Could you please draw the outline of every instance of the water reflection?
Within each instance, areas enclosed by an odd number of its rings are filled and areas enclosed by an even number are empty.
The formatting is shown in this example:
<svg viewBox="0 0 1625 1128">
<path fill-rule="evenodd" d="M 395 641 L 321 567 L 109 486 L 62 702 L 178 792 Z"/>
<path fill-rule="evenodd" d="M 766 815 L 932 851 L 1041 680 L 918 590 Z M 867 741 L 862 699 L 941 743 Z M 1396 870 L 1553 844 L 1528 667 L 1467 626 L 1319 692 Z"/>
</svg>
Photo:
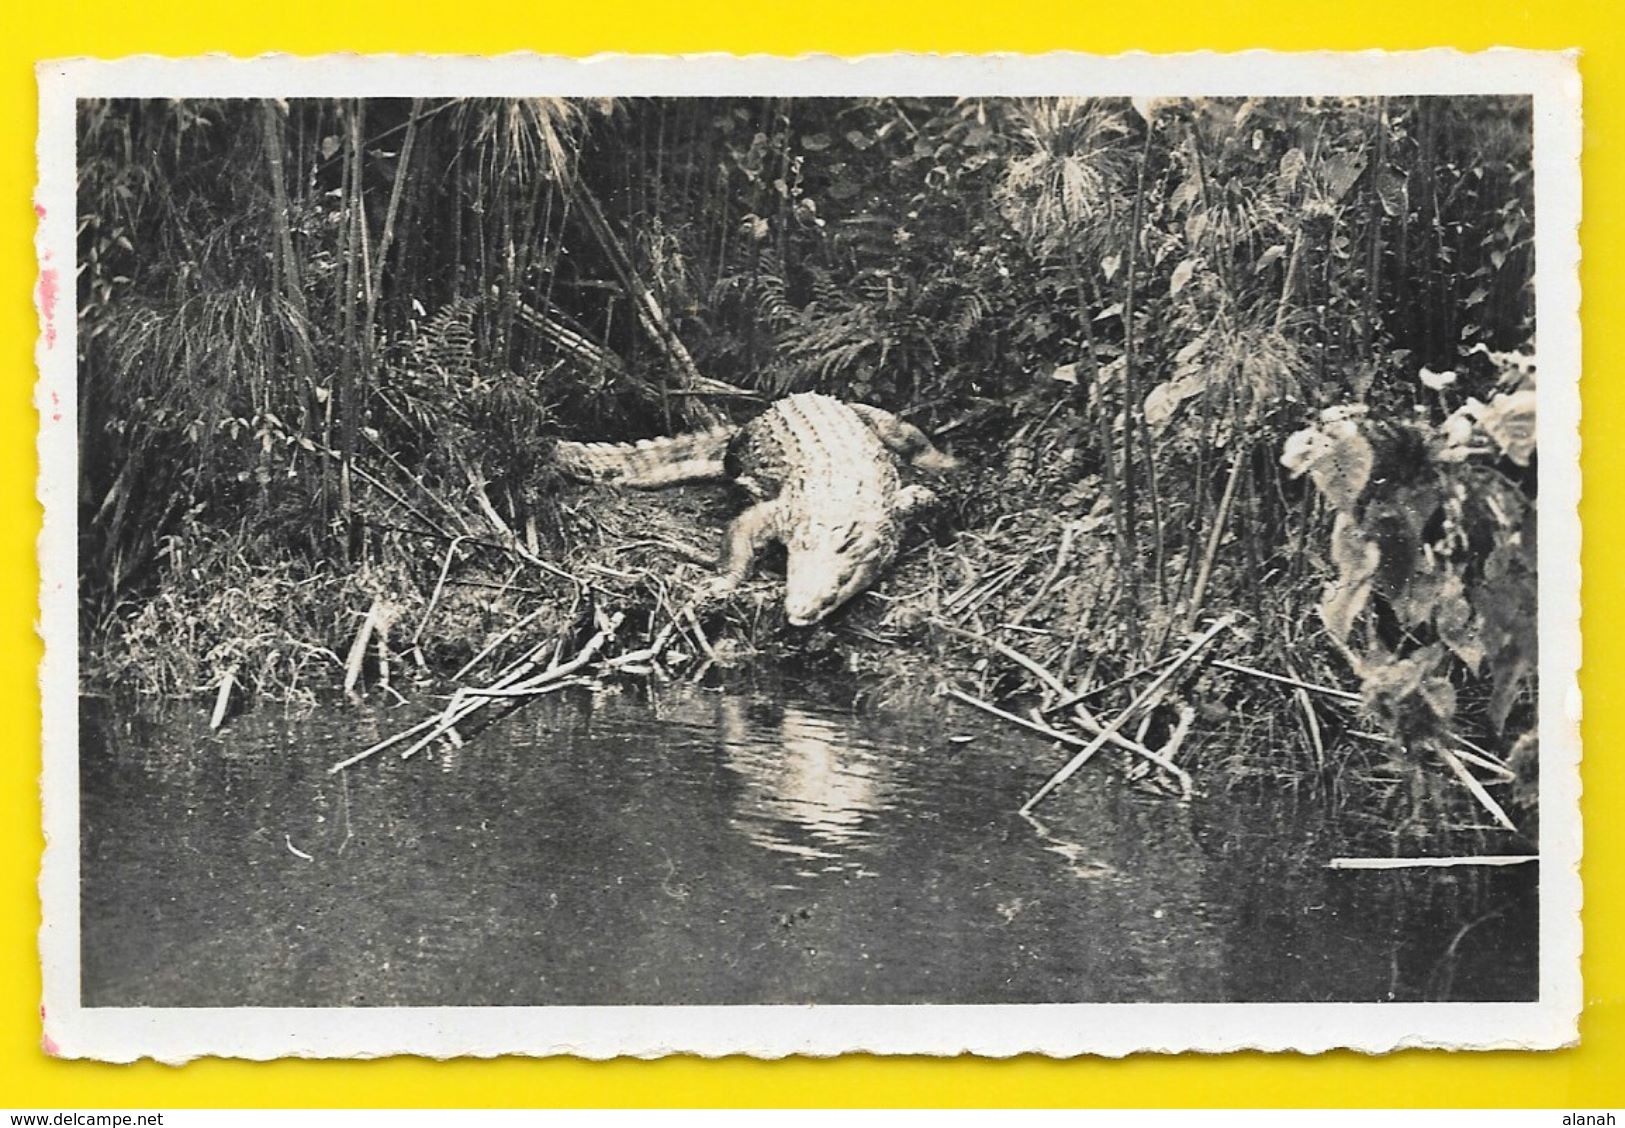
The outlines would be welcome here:
<svg viewBox="0 0 1625 1128">
<path fill-rule="evenodd" d="M 710 691 L 677 686 L 550 697 L 468 737 L 468 743 L 403 762 L 387 755 L 334 779 L 326 765 L 409 722 L 412 711 L 336 708 L 301 717 L 263 709 L 214 734 L 197 708 L 143 726 L 94 702 L 83 708 L 81 760 L 82 978 L 87 1006 L 535 1005 L 1453 999 L 1526 999 L 1535 992 L 1535 875 L 1531 866 L 1491 873 L 1334 873 L 1321 869 L 1337 825 L 1315 808 L 1220 794 L 1186 805 L 1140 796 L 1101 771 L 1081 775 L 1025 821 L 1012 813 L 1062 755 L 1038 742 L 958 714 L 854 715 L 811 688 Z"/>
<path fill-rule="evenodd" d="M 1045 821 L 1029 813 L 1022 813 L 1021 816 L 1033 830 L 1044 849 L 1062 858 L 1072 876 L 1083 878 L 1098 878 L 1112 876 L 1117 872 L 1110 864 L 1097 858 L 1092 847 L 1083 843 L 1074 841 L 1054 832 Z"/>
<path fill-rule="evenodd" d="M 874 816 L 891 808 L 887 797 L 894 784 L 886 762 L 856 733 L 844 730 L 831 716 L 788 703 L 780 709 L 772 728 L 774 739 L 764 740 L 762 719 L 751 716 L 748 698 L 734 697 L 719 701 L 717 734 L 726 766 L 739 777 L 741 785 L 729 823 L 754 845 L 816 864 L 797 867 L 801 877 L 846 869 L 862 870 L 856 854 L 873 835 L 867 826 Z"/>
</svg>

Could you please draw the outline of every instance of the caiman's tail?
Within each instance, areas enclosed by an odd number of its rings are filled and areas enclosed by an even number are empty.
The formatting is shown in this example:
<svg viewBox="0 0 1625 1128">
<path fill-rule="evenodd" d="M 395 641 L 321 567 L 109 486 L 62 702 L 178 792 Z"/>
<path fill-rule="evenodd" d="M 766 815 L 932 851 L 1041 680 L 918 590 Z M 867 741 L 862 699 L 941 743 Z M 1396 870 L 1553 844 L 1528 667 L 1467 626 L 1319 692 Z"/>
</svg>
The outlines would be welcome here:
<svg viewBox="0 0 1625 1128">
<path fill-rule="evenodd" d="M 574 479 L 646 489 L 653 489 L 681 483 L 725 479 L 724 459 L 728 445 L 736 431 L 734 427 L 721 427 L 683 435 L 643 440 L 635 443 L 585 443 L 562 441 L 557 444 L 556 461 L 561 472 Z"/>
</svg>

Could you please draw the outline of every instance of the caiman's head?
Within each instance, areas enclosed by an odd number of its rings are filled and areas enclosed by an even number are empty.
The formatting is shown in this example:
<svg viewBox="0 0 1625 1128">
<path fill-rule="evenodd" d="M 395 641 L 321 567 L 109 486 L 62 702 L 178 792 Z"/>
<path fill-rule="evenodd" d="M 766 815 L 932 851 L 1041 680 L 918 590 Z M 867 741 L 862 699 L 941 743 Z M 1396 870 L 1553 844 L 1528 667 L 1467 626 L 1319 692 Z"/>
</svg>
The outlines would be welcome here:
<svg viewBox="0 0 1625 1128">
<path fill-rule="evenodd" d="M 854 523 L 816 524 L 794 532 L 787 540 L 787 577 L 785 606 L 788 623 L 795 626 L 807 626 L 818 622 L 856 595 L 869 587 L 896 553 L 895 535 L 890 527 Z"/>
</svg>

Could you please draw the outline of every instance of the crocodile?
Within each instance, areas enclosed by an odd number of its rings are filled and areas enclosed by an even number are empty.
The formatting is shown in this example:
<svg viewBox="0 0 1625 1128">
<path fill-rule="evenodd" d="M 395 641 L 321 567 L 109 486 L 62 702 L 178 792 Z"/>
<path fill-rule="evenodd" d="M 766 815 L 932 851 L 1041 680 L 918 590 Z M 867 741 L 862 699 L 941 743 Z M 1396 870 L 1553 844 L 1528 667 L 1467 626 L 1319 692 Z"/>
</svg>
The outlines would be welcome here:
<svg viewBox="0 0 1625 1128">
<path fill-rule="evenodd" d="M 760 551 L 771 541 L 781 541 L 788 555 L 784 611 L 791 626 L 811 626 L 869 587 L 897 556 L 904 518 L 935 501 L 935 494 L 923 485 L 902 483 L 901 464 L 936 473 L 952 469 L 958 461 L 936 448 L 922 431 L 885 410 L 816 393 L 799 393 L 779 400 L 748 423 L 632 443 L 559 442 L 556 462 L 565 475 L 580 480 L 649 490 L 686 482 L 732 479 L 756 499 L 727 530 L 716 592 L 730 592 L 746 579 Z"/>
</svg>

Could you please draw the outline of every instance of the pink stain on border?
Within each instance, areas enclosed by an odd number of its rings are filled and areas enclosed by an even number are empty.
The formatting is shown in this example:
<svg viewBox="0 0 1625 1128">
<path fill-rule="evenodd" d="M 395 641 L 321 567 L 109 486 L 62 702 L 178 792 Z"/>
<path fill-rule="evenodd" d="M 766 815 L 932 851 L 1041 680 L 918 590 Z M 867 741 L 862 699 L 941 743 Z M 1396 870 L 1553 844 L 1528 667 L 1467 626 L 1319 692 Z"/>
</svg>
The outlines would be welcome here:
<svg viewBox="0 0 1625 1128">
<path fill-rule="evenodd" d="M 50 1035 L 42 1031 L 41 1038 L 42 1050 L 51 1057 L 60 1057 L 60 1047 Z M 46 1019 L 46 1007 L 42 1004 L 39 1009 L 42 1025 Z"/>
<path fill-rule="evenodd" d="M 38 286 L 39 303 L 45 322 L 45 341 L 47 349 L 54 348 L 56 340 L 55 316 L 59 292 L 58 271 L 52 267 L 41 271 Z"/>
<path fill-rule="evenodd" d="M 62 417 L 60 399 L 54 388 L 50 393 L 50 398 L 52 410 L 50 416 L 51 423 L 61 423 Z"/>
<path fill-rule="evenodd" d="M 34 209 L 39 220 L 44 220 L 47 216 L 47 210 L 44 205 L 36 203 Z"/>
</svg>

